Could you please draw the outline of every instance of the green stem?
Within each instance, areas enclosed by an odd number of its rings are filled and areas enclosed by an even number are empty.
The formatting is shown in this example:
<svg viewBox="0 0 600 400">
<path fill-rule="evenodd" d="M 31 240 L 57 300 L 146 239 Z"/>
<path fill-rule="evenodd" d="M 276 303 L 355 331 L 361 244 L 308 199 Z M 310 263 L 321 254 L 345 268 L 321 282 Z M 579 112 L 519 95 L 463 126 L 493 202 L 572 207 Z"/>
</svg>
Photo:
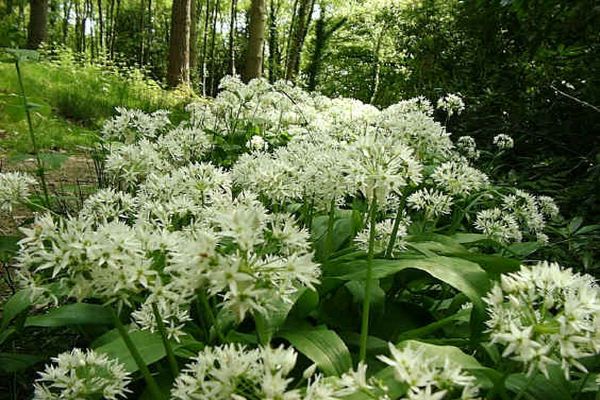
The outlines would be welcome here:
<svg viewBox="0 0 600 400">
<path fill-rule="evenodd" d="M 400 222 L 402 219 L 402 213 L 404 208 L 405 200 L 406 196 L 404 196 L 401 201 L 398 207 L 397 213 L 395 218 L 390 239 L 387 247 L 385 253 L 385 258 L 391 258 L 394 246 L 397 239 L 397 235 L 399 228 Z"/>
<path fill-rule="evenodd" d="M 165 326 L 156 303 L 152 303 L 152 307 L 154 315 L 158 328 L 167 356 L 168 361 L 172 372 L 173 378 L 177 378 L 179 374 L 179 367 L 172 348 L 168 338 Z"/>
<path fill-rule="evenodd" d="M 326 260 L 332 252 L 333 244 L 333 231 L 335 219 L 335 199 L 332 199 L 331 202 L 326 236 L 324 256 L 323 259 Z"/>
<path fill-rule="evenodd" d="M 533 381 L 535 376 L 533 372 L 532 372 L 530 376 L 528 378 L 525 384 L 518 393 L 514 400 L 519 400 L 523 397 L 527 390 L 530 386 Z"/>
<path fill-rule="evenodd" d="M 40 157 L 32 122 L 29 108 L 29 104 L 27 99 L 20 69 L 19 60 L 15 58 L 15 66 L 17 74 L 23 105 L 27 120 L 29 133 L 34 155 L 36 159 L 37 166 L 37 170 L 36 172 L 41 182 L 46 206 L 49 207 L 50 205 L 47 186 L 45 179 L 44 167 Z"/>
<path fill-rule="evenodd" d="M 162 400 L 163 397 L 155 380 L 152 376 L 147 366 L 124 326 L 118 316 L 111 307 L 110 310 L 113 320 L 118 331 L 130 353 L 134 359 L 147 384 L 151 396 L 156 400 Z"/>
<path fill-rule="evenodd" d="M 374 248 L 377 204 L 376 193 L 373 189 L 373 197 L 369 215 L 370 219 L 369 226 L 369 240 L 367 264 L 367 274 L 364 289 L 364 297 L 362 311 L 362 318 L 360 340 L 359 361 L 365 361 L 369 326 L 370 301 L 371 299 L 372 271 Z"/>
<path fill-rule="evenodd" d="M 202 290 L 198 290 L 198 298 L 200 302 L 203 307 L 209 322 L 211 324 L 215 331 L 219 340 L 223 343 L 226 341 L 220 330 L 213 312 L 211 307 L 205 294 Z"/>
</svg>

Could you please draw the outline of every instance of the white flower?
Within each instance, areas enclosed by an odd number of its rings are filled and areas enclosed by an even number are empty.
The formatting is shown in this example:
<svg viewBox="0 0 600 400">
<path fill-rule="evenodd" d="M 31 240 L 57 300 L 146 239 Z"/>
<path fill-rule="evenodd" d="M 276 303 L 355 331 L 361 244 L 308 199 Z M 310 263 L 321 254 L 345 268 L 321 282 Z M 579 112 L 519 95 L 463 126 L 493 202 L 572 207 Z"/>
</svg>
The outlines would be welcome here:
<svg viewBox="0 0 600 400">
<path fill-rule="evenodd" d="M 487 322 L 492 342 L 504 346 L 503 356 L 511 358 L 522 363 L 530 374 L 537 369 L 548 376 L 547 367 L 552 364 L 560 364 L 568 378 L 571 367 L 587 372 L 578 359 L 598 354 L 600 350 L 600 290 L 592 276 L 576 274 L 569 269 L 563 269 L 556 263 L 541 262 L 530 267 L 522 266 L 520 271 L 504 275 L 484 299 L 487 304 L 490 318 Z"/>
<path fill-rule="evenodd" d="M 375 235 L 374 250 L 376 253 L 386 251 L 392 236 L 394 221 L 389 219 L 377 223 L 375 229 Z M 406 243 L 405 239 L 408 234 L 408 227 L 410 226 L 411 222 L 409 217 L 404 217 L 399 223 L 395 241 L 392 251 L 392 255 L 396 256 L 406 249 Z M 366 251 L 368 250 L 370 232 L 370 228 L 366 228 L 357 234 L 356 238 L 354 240 L 358 247 Z"/>
<path fill-rule="evenodd" d="M 269 143 L 264 140 L 264 138 L 258 135 L 254 135 L 246 144 L 247 147 L 253 150 L 258 151 L 264 151 L 268 150 L 269 145 L 267 144 Z"/>
<path fill-rule="evenodd" d="M 28 175 L 18 172 L 9 172 L 7 173 L 0 173 L 0 212 L 11 213 L 14 205 L 25 199 L 29 196 L 29 192 L 30 186 L 36 185 L 36 181 Z"/>
<path fill-rule="evenodd" d="M 480 154 L 479 150 L 477 150 L 477 146 L 474 138 L 470 136 L 462 136 L 458 138 L 456 145 L 459 151 L 466 157 L 470 159 L 475 160 L 479 158 Z"/>
<path fill-rule="evenodd" d="M 183 371 L 177 378 L 171 393 L 172 398 L 180 400 L 207 399 L 223 400 L 238 399 L 264 399 L 301 400 L 300 392 L 296 389 L 287 388 L 293 379 L 286 377 L 296 364 L 296 352 L 292 349 L 287 349 L 280 347 L 276 349 L 266 348 L 260 348 L 252 350 L 240 345 L 229 344 L 218 347 L 206 347 Z"/>
<path fill-rule="evenodd" d="M 91 350 L 83 351 L 75 347 L 71 352 L 62 353 L 52 359 L 54 364 L 46 366 L 45 370 L 39 373 L 39 377 L 34 385 L 34 400 L 43 400 L 76 399 L 101 398 L 112 400 L 126 397 L 126 393 L 130 391 L 126 388 L 131 378 L 122 365 L 117 360 L 109 359 L 106 355 L 97 353 Z"/>
<path fill-rule="evenodd" d="M 503 150 L 510 149 L 514 147 L 514 142 L 513 138 L 508 135 L 504 134 L 497 134 L 493 139 L 493 143 L 498 149 Z"/>
<path fill-rule="evenodd" d="M 406 203 L 412 208 L 418 211 L 423 211 L 427 219 L 428 218 L 433 218 L 448 214 L 451 212 L 452 201 L 451 197 L 437 190 L 426 188 L 420 189 L 409 196 Z"/>
<path fill-rule="evenodd" d="M 460 164 L 454 161 L 448 161 L 436 167 L 431 177 L 438 186 L 454 196 L 460 195 L 464 196 L 480 190 L 489 184 L 489 178 L 482 172 L 463 163 Z"/>
<path fill-rule="evenodd" d="M 497 208 L 492 208 L 490 209 L 482 210 L 477 213 L 474 225 L 476 229 L 482 231 L 484 234 L 501 243 L 507 243 L 513 241 L 517 241 L 518 242 L 522 240 L 522 234 L 518 222 L 512 215 Z"/>
<path fill-rule="evenodd" d="M 455 114 L 460 115 L 465 108 L 465 104 L 459 94 L 448 94 L 437 101 L 437 108 L 443 110 L 447 112 L 449 117 Z"/>
<path fill-rule="evenodd" d="M 441 359 L 426 356 L 422 349 L 416 349 L 409 345 L 400 350 L 390 342 L 389 346 L 391 357 L 383 356 L 377 356 L 381 361 L 393 368 L 395 380 L 408 385 L 408 393 L 401 400 L 420 399 L 439 399 L 450 398 L 454 398 L 458 395 L 462 399 L 473 399 L 477 398 L 478 388 L 475 381 L 475 377 L 462 370 L 460 366 L 447 359 Z"/>
</svg>

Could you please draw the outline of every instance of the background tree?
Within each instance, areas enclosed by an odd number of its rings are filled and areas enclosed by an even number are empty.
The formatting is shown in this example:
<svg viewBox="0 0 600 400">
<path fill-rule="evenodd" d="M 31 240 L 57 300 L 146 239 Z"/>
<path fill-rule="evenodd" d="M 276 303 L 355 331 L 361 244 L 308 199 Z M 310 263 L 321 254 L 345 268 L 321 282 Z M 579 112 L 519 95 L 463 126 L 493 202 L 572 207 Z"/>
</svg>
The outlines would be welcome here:
<svg viewBox="0 0 600 400">
<path fill-rule="evenodd" d="M 171 31 L 169 49 L 169 61 L 167 75 L 167 82 L 169 86 L 174 87 L 181 85 L 189 85 L 190 81 L 190 40 L 191 18 L 191 0 L 174 0 L 172 8 Z"/>
<path fill-rule="evenodd" d="M 249 23 L 248 27 L 249 35 L 246 55 L 244 75 L 244 80 L 248 81 L 262 76 L 263 53 L 263 49 L 265 38 L 265 25 L 266 19 L 265 0 L 252 0 L 251 2 Z"/>
<path fill-rule="evenodd" d="M 48 0 L 30 0 L 30 18 L 28 28 L 28 32 L 27 47 L 31 49 L 37 49 L 41 43 L 47 41 L 47 30 L 48 8 Z"/>
</svg>

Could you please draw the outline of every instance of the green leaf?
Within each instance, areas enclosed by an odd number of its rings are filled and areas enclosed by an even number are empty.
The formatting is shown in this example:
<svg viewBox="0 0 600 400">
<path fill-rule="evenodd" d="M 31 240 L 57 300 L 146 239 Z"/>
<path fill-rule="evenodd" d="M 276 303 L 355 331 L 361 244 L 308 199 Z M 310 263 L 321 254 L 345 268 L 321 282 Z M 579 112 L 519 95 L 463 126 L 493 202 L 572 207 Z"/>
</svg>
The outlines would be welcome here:
<svg viewBox="0 0 600 400">
<path fill-rule="evenodd" d="M 535 399 L 552 400 L 567 400 L 572 399 L 569 387 L 569 382 L 565 379 L 563 370 L 558 366 L 552 366 L 548 368 L 549 375 L 549 379 L 540 373 L 534 375 L 528 378 L 525 374 L 511 374 L 506 381 L 506 387 L 515 393 L 523 391 Z"/>
<path fill-rule="evenodd" d="M 513 254 L 518 257 L 522 258 L 528 256 L 538 250 L 543 245 L 538 242 L 517 242 L 519 243 L 514 243 L 508 246 L 508 250 Z"/>
<path fill-rule="evenodd" d="M 309 329 L 291 330 L 280 332 L 278 336 L 287 340 L 300 352 L 315 363 L 327 375 L 340 375 L 349 370 L 352 366 L 352 360 L 348 349 L 343 341 L 334 331 L 323 328 L 315 328 Z"/>
<path fill-rule="evenodd" d="M 30 367 L 34 365 L 43 360 L 44 359 L 40 357 L 35 355 L 26 354 L 10 353 L 0 353 L 0 371 L 7 373 L 12 373 L 21 371 Z"/>
<path fill-rule="evenodd" d="M 5 53 L 11 55 L 13 61 L 37 61 L 39 58 L 39 53 L 34 50 L 23 49 L 9 48 L 0 49 Z"/>
<path fill-rule="evenodd" d="M 18 250 L 18 242 L 20 238 L 16 236 L 12 236 L 0 235 L 0 260 L 4 261 L 8 261 Z"/>
<path fill-rule="evenodd" d="M 130 337 L 140 354 L 146 365 L 150 365 L 166 356 L 166 352 L 159 334 L 143 330 L 138 330 L 129 332 Z M 134 359 L 131 355 L 123 339 L 119 336 L 115 340 L 94 349 L 100 353 L 104 353 L 111 357 L 119 360 L 128 372 L 135 372 L 139 369 Z"/>
<path fill-rule="evenodd" d="M 388 260 L 379 259 L 373 260 L 373 268 L 372 273 L 373 279 L 380 279 L 407 269 L 415 269 L 423 271 L 437 279 L 453 287 L 467 296 L 474 306 L 471 320 L 474 337 L 481 332 L 483 320 L 485 316 L 485 308 L 481 298 L 489 291 L 490 281 L 488 274 L 477 264 L 460 258 L 439 256 L 420 259 Z M 366 261 L 356 260 L 352 262 L 355 267 L 363 262 L 364 266 L 353 272 L 339 277 L 348 280 L 366 279 Z"/>
<path fill-rule="evenodd" d="M 34 316 L 29 317 L 25 322 L 26 327 L 32 326 L 41 327 L 58 327 L 74 325 L 112 325 L 113 321 L 110 312 L 104 307 L 100 305 L 83 303 L 76 303 L 63 306 L 52 310 L 48 313 L 44 315 Z"/>
<path fill-rule="evenodd" d="M 11 321 L 21 313 L 27 309 L 31 304 L 31 293 L 29 289 L 24 289 L 19 291 L 9 298 L 4 305 L 2 312 L 3 313 L 2 322 L 0 326 L 0 331 L 6 329 Z"/>
<path fill-rule="evenodd" d="M 295 292 L 292 296 L 292 301 L 284 301 L 279 298 L 272 299 L 268 307 L 269 313 L 266 315 L 259 313 L 255 314 L 254 316 L 257 332 L 262 344 L 266 345 L 269 343 L 272 337 L 284 323 L 291 309 L 306 289 L 302 289 Z"/>
</svg>

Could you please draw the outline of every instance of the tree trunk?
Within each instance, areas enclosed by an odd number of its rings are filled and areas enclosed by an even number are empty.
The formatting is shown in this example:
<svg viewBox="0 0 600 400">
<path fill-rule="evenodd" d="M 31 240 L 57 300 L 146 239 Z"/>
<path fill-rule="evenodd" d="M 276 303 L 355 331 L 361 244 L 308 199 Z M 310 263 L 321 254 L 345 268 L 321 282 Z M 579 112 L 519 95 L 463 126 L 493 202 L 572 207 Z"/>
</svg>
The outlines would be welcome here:
<svg viewBox="0 0 600 400">
<path fill-rule="evenodd" d="M 370 99 L 369 104 L 373 104 L 375 101 L 379 90 L 380 82 L 381 61 L 380 56 L 382 42 L 385 31 L 385 27 L 382 27 L 379 33 L 376 43 L 374 51 L 373 79 L 372 88 L 372 93 Z"/>
<path fill-rule="evenodd" d="M 145 18 L 146 11 L 145 6 L 145 0 L 141 0 L 140 9 L 140 18 L 139 22 L 140 26 L 139 55 L 139 62 L 140 66 L 144 64 L 145 56 L 146 29 L 145 26 L 146 25 Z"/>
<path fill-rule="evenodd" d="M 118 33 L 116 28 L 119 21 L 120 12 L 121 6 L 121 0 L 116 0 L 116 14 L 114 18 L 113 17 L 113 22 L 111 28 L 111 37 L 110 54 L 110 58 L 114 60 L 115 40 L 116 42 L 117 33 Z"/>
<path fill-rule="evenodd" d="M 167 74 L 167 82 L 170 87 L 176 87 L 182 84 L 189 85 L 190 81 L 190 72 L 189 68 L 190 60 L 190 51 L 189 47 L 190 39 L 191 13 L 191 0 L 174 0 L 172 8 L 170 43 L 169 46 L 169 60 Z"/>
<path fill-rule="evenodd" d="M 62 44 L 66 46 L 68 37 L 69 27 L 69 18 L 71 10 L 72 4 L 71 0 L 67 0 L 63 5 L 63 11 L 62 32 Z"/>
<path fill-rule="evenodd" d="M 209 89 L 209 94 L 214 97 L 215 91 L 215 74 L 216 76 L 215 50 L 216 30 L 218 17 L 220 9 L 220 0 L 216 0 L 216 2 L 213 11 L 211 33 L 211 39 L 209 61 L 210 59 L 209 78 L 210 78 L 208 87 Z"/>
<path fill-rule="evenodd" d="M 313 91 L 316 89 L 318 82 L 318 78 L 321 68 L 323 60 L 323 56 L 329 40 L 334 33 L 344 25 L 347 20 L 346 18 L 337 19 L 337 22 L 329 20 L 329 22 L 325 17 L 324 11 L 323 9 L 320 18 L 316 21 L 315 30 L 315 41 L 311 61 L 308 68 L 308 90 Z M 330 28 L 326 28 L 328 24 L 332 24 Z"/>
<path fill-rule="evenodd" d="M 231 76 L 236 75 L 235 60 L 235 35 L 236 31 L 237 11 L 237 0 L 231 0 L 230 19 L 229 33 L 228 66 L 228 71 Z"/>
<path fill-rule="evenodd" d="M 97 0 L 98 12 L 98 19 L 99 37 L 98 35 L 99 41 L 99 46 L 100 50 L 103 50 L 105 46 L 105 32 L 104 21 L 102 4 L 102 0 Z"/>
<path fill-rule="evenodd" d="M 301 54 L 304 42 L 308 29 L 312 15 L 312 10 L 315 4 L 314 0 L 299 0 L 298 13 L 296 20 L 296 23 L 292 32 L 288 54 L 288 59 L 286 67 L 286 79 L 290 80 L 294 80 L 299 71 Z"/>
<path fill-rule="evenodd" d="M 37 49 L 41 43 L 47 40 L 47 30 L 48 8 L 48 0 L 30 0 L 30 18 L 28 30 L 28 34 L 27 47 L 31 49 Z"/>
<path fill-rule="evenodd" d="M 192 0 L 191 9 L 190 45 L 190 69 L 191 81 L 194 82 L 197 76 L 198 56 L 198 20 L 201 15 L 202 11 L 202 3 L 198 0 Z"/>
<path fill-rule="evenodd" d="M 245 62 L 245 67 L 244 80 L 247 82 L 251 80 L 262 76 L 263 48 L 264 44 L 265 26 L 266 15 L 265 8 L 265 0 L 252 0 L 250 9 L 249 30 L 249 36 L 248 45 Z"/>
<path fill-rule="evenodd" d="M 272 83 L 276 81 L 279 77 L 279 71 L 281 59 L 281 56 L 278 44 L 277 19 L 277 8 L 275 4 L 275 0 L 270 0 L 269 25 L 269 58 L 268 62 L 269 68 L 269 81 Z"/>
<path fill-rule="evenodd" d="M 210 17 L 212 15 L 210 5 L 211 7 L 211 0 L 206 0 L 206 5 L 205 20 L 203 32 L 202 58 L 201 84 L 202 86 L 202 95 L 205 96 L 207 95 L 207 46 L 208 36 Z"/>
</svg>

